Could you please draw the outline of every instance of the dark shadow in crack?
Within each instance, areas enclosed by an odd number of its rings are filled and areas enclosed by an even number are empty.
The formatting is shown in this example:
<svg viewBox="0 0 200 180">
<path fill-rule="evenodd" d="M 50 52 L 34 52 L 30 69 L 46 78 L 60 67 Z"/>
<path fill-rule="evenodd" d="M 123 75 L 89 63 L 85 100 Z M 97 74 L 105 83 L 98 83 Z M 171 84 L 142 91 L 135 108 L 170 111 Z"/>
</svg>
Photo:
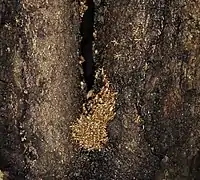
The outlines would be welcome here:
<svg viewBox="0 0 200 180">
<path fill-rule="evenodd" d="M 81 25 L 80 30 L 80 31 L 82 38 L 80 50 L 81 56 L 83 56 L 84 60 L 83 65 L 84 76 L 87 87 L 87 91 L 89 91 L 92 87 L 94 83 L 94 69 L 93 50 L 93 43 L 94 37 L 93 39 L 94 25 L 94 5 L 93 0 L 87 0 L 86 4 L 88 7 L 83 16 Z"/>
</svg>

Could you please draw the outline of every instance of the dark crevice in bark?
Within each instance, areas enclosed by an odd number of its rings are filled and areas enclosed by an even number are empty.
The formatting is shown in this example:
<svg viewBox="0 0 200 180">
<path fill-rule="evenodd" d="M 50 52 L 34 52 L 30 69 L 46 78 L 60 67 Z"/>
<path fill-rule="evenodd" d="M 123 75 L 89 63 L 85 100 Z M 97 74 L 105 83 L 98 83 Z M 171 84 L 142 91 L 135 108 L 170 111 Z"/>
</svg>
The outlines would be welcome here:
<svg viewBox="0 0 200 180">
<path fill-rule="evenodd" d="M 93 43 L 94 37 L 93 39 L 94 25 L 94 5 L 93 0 L 87 0 L 86 3 L 86 4 L 88 8 L 85 12 L 83 16 L 81 25 L 80 30 L 80 31 L 82 37 L 80 51 L 81 54 L 80 55 L 84 58 L 83 67 L 84 77 L 87 87 L 87 91 L 89 91 L 92 87 L 94 83 L 94 69 L 93 50 Z"/>
</svg>

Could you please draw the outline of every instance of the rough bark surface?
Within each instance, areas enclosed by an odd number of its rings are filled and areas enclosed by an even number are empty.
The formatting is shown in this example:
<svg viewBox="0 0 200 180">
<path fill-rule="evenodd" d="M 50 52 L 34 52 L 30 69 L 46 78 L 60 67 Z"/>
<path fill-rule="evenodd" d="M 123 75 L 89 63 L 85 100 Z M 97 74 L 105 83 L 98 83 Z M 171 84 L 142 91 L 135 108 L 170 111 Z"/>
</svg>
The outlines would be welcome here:
<svg viewBox="0 0 200 180">
<path fill-rule="evenodd" d="M 109 75 L 111 83 L 119 94 L 118 99 L 118 107 L 116 119 L 109 125 L 110 139 L 117 139 L 117 143 L 115 147 L 115 152 L 117 152 L 118 162 L 114 162 L 115 166 L 112 167 L 112 172 L 118 173 L 117 179 L 151 179 L 198 179 L 200 175 L 196 172 L 199 167 L 197 163 L 199 154 L 199 81 L 200 75 L 198 70 L 200 62 L 199 55 L 199 11 L 200 13 L 199 1 L 162 1 L 158 0 L 152 1 L 121 1 L 105 0 L 99 7 L 97 13 L 97 49 L 99 53 L 97 59 L 105 68 Z M 138 116 L 142 119 L 139 123 L 136 121 Z M 121 163 L 120 170 L 117 170 L 117 165 Z"/>
<path fill-rule="evenodd" d="M 81 148 L 73 142 L 70 125 L 80 117 L 84 94 L 80 86 L 80 76 L 78 60 L 79 38 L 78 3 L 74 1 L 55 0 L 41 1 L 35 0 L 7 1 L 0 0 L 0 9 L 0 59 L 0 169 L 9 173 L 10 179 L 29 179 L 110 180 L 128 180 L 132 179 L 143 180 L 175 180 L 196 180 L 200 179 L 200 120 L 200 72 L 200 51 L 200 0 L 180 0 L 176 1 L 168 0 L 118 0 L 94 0 L 95 8 L 95 36 L 94 63 L 97 73 L 103 68 L 112 88 L 117 95 L 115 105 L 115 118 L 107 125 L 108 143 L 99 150 L 89 150 Z M 95 93 L 101 90 L 102 83 L 101 78 L 97 77 L 94 84 Z"/>
<path fill-rule="evenodd" d="M 80 83 L 78 83 L 80 78 L 78 66 L 78 27 L 78 6 L 77 2 L 58 0 L 43 1 L 31 0 L 23 0 L 19 2 L 7 1 L 1 2 L 1 17 L 4 21 L 1 21 L 1 99 L 1 110 L 0 151 L 3 170 L 10 172 L 14 179 L 65 179 L 65 172 L 74 153 L 72 144 L 70 138 L 70 124 L 75 120 L 78 115 L 81 103 Z"/>
</svg>

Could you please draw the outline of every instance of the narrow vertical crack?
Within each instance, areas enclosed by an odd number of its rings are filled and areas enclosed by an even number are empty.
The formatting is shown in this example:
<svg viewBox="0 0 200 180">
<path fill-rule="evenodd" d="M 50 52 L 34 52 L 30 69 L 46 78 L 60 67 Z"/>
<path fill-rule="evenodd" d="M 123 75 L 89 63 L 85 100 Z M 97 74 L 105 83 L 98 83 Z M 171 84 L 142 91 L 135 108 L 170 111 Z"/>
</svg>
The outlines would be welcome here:
<svg viewBox="0 0 200 180">
<path fill-rule="evenodd" d="M 94 69 L 93 50 L 93 43 L 94 37 L 93 39 L 94 25 L 94 4 L 93 0 L 86 0 L 86 3 L 87 9 L 84 13 L 81 24 L 80 28 L 80 32 L 82 37 L 80 50 L 80 54 L 84 59 L 83 66 L 83 70 L 85 82 L 87 87 L 87 91 L 89 91 L 92 87 L 94 83 Z"/>
</svg>

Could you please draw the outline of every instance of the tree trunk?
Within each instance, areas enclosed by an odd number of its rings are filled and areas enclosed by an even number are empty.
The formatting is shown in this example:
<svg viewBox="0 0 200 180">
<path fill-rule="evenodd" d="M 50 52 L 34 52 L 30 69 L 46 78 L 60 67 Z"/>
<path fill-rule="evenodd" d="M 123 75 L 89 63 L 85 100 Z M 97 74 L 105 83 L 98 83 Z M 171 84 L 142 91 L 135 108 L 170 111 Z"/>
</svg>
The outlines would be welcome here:
<svg viewBox="0 0 200 180">
<path fill-rule="evenodd" d="M 79 31 L 78 18 L 78 4 L 75 2 L 59 0 L 57 1 L 52 0 L 48 1 L 23 0 L 19 2 L 5 1 L 1 3 L 2 8 L 1 37 L 1 102 L 1 144 L 0 152 L 2 159 L 2 169 L 9 172 L 14 179 L 63 179 L 70 160 L 74 153 L 72 143 L 70 139 L 70 124 L 75 120 L 78 115 L 81 103 L 81 94 L 79 80 L 80 75 L 78 67 L 78 43 L 77 39 Z"/>
<path fill-rule="evenodd" d="M 52 179 L 123 180 L 135 179 L 140 180 L 158 180 L 165 179 L 169 180 L 200 179 L 200 144 L 199 140 L 200 136 L 199 106 L 200 98 L 200 74 L 198 70 L 200 65 L 199 47 L 200 33 L 200 1 L 181 0 L 177 1 L 158 0 L 146 1 L 125 0 L 121 1 L 108 0 L 96 1 L 90 7 L 90 0 L 85 4 L 90 8 L 95 8 L 94 12 L 76 1 L 52 0 L 45 1 L 24 0 L 20 1 L 1 1 L 0 6 L 1 10 L 0 75 L 0 169 L 7 174 L 10 179 Z M 89 23 L 94 23 L 93 57 L 91 56 L 92 40 L 91 34 L 81 32 L 82 43 L 79 36 L 80 13 L 95 12 L 94 22 L 87 13 Z M 86 83 L 90 82 L 87 97 L 84 89 L 81 89 L 81 73 L 79 69 L 79 54 L 86 58 L 83 67 Z M 92 33 L 91 24 L 82 27 L 81 31 L 88 31 Z M 95 82 L 91 74 L 95 72 Z"/>
</svg>

